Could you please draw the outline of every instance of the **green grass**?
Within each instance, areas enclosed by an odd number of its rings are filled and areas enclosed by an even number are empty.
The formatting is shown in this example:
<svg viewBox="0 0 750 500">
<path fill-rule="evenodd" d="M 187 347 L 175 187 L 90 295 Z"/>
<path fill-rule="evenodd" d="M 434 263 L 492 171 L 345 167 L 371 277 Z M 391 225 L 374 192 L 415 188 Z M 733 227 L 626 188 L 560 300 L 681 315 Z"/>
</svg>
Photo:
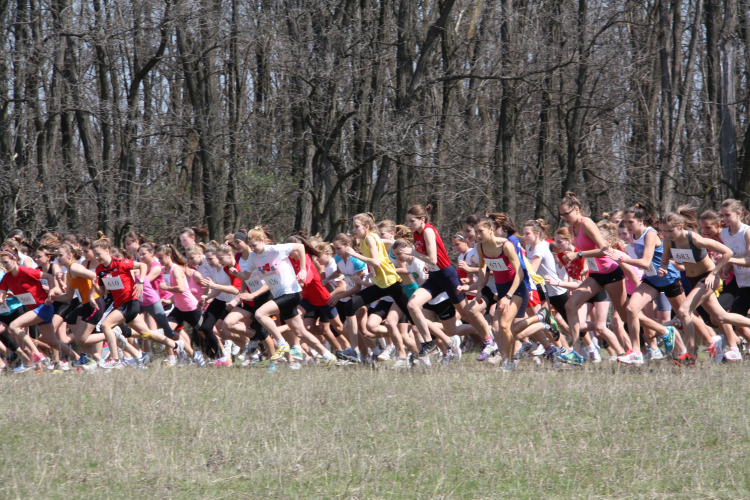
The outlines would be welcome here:
<svg viewBox="0 0 750 500">
<path fill-rule="evenodd" d="M 505 374 L 488 365 L 467 361 L 446 368 L 410 373 L 315 367 L 295 372 L 283 369 L 272 376 L 259 369 L 164 369 L 156 366 L 146 372 L 131 370 L 107 374 L 24 375 L 0 377 L 0 498 L 211 498 L 351 498 L 365 499 L 589 498 L 750 498 L 750 402 L 744 392 L 748 376 L 747 367 L 700 364 L 696 370 L 683 370 L 664 364 L 654 368 L 611 367 L 606 360 L 600 367 L 558 371 L 523 364 L 515 374 Z"/>
</svg>

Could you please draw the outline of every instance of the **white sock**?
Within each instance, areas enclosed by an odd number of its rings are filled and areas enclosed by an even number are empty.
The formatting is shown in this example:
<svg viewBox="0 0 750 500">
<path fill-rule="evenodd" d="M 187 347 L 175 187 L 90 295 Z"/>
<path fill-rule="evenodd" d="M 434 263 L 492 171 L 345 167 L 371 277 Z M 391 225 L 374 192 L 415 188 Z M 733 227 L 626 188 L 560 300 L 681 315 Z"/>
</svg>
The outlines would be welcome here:
<svg viewBox="0 0 750 500">
<path fill-rule="evenodd" d="M 329 361 L 332 357 L 330 351 L 326 351 L 323 355 L 323 359 L 326 361 Z"/>
</svg>

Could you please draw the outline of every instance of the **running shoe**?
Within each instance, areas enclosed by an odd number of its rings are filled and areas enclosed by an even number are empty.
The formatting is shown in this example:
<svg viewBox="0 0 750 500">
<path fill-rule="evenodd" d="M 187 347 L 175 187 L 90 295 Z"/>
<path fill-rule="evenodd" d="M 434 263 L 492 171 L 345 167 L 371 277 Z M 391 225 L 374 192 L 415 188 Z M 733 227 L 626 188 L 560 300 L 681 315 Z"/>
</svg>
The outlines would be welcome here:
<svg viewBox="0 0 750 500">
<path fill-rule="evenodd" d="M 489 338 L 485 340 L 484 339 L 482 352 L 480 354 L 476 359 L 478 361 L 484 361 L 491 357 L 498 349 L 496 343 L 493 338 Z"/>
<path fill-rule="evenodd" d="M 342 351 L 343 359 L 348 361 L 352 363 L 359 363 L 360 359 L 358 354 L 354 348 L 350 347 Z"/>
<path fill-rule="evenodd" d="M 136 360 L 133 358 L 123 358 L 121 362 L 124 367 L 135 367 L 137 364 Z"/>
<path fill-rule="evenodd" d="M 108 344 L 109 343 L 104 342 L 102 350 L 102 355 L 101 353 L 102 359 L 106 359 L 110 354 L 110 350 Z"/>
<path fill-rule="evenodd" d="M 646 360 L 651 361 L 663 360 L 665 358 L 664 357 L 661 350 L 659 349 L 652 350 L 649 347 L 645 357 Z"/>
<path fill-rule="evenodd" d="M 736 347 L 730 347 L 725 353 L 724 359 L 729 362 L 742 362 L 742 357 L 738 348 Z"/>
<path fill-rule="evenodd" d="M 383 362 L 391 360 L 394 357 L 395 353 L 395 346 L 393 344 L 386 346 L 386 349 L 376 357 L 378 360 Z"/>
<path fill-rule="evenodd" d="M 293 360 L 289 363 L 289 369 L 293 370 L 297 370 L 301 369 L 302 366 L 300 362 L 295 359 L 291 359 Z"/>
<path fill-rule="evenodd" d="M 289 352 L 291 359 L 300 362 L 304 360 L 306 356 L 306 354 L 304 353 L 299 345 L 293 345 Z"/>
<path fill-rule="evenodd" d="M 267 373 L 274 373 L 278 371 L 278 365 L 277 363 L 272 361 L 269 365 L 267 369 Z"/>
<path fill-rule="evenodd" d="M 34 367 L 28 365 L 21 364 L 11 371 L 14 373 L 22 373 L 30 370 Z"/>
<path fill-rule="evenodd" d="M 475 348 L 475 344 L 471 337 L 465 336 L 461 346 L 462 353 L 465 353 Z"/>
<path fill-rule="evenodd" d="M 673 361 L 676 365 L 684 367 L 695 367 L 696 363 L 696 358 L 692 356 L 688 353 L 686 353 L 680 356 L 673 356 Z"/>
<path fill-rule="evenodd" d="M 407 369 L 411 368 L 412 362 L 411 364 L 408 358 L 397 358 L 396 362 L 392 365 L 393 370 L 394 369 Z"/>
<path fill-rule="evenodd" d="M 216 360 L 215 365 L 217 367 L 229 367 L 232 365 L 231 358 L 227 356 L 228 357 L 223 357 Z"/>
<path fill-rule="evenodd" d="M 722 363 L 724 356 L 724 348 L 725 344 L 724 337 L 719 335 L 720 336 L 714 336 L 712 344 L 707 349 L 711 357 L 713 362 L 718 363 Z"/>
<path fill-rule="evenodd" d="M 286 354 L 290 353 L 290 349 L 288 343 L 284 343 L 283 345 L 278 345 L 276 349 L 276 353 L 269 359 L 274 362 L 282 360 Z"/>
<path fill-rule="evenodd" d="M 72 367 L 77 368 L 82 367 L 91 361 L 91 357 L 90 359 L 85 353 L 82 353 L 79 358 L 78 360 L 72 362 Z"/>
<path fill-rule="evenodd" d="M 545 352 L 545 350 L 544 346 L 540 343 L 538 343 L 536 349 L 531 352 L 530 355 L 535 357 L 542 356 Z"/>
<path fill-rule="evenodd" d="M 171 355 L 166 357 L 163 363 L 163 366 L 167 368 L 173 368 L 177 366 L 177 362 L 176 357 L 175 355 Z"/>
<path fill-rule="evenodd" d="M 502 371 L 507 372 L 517 371 L 516 370 L 516 363 L 513 361 L 504 361 L 502 365 Z"/>
<path fill-rule="evenodd" d="M 535 347 L 532 343 L 528 342 L 523 342 L 521 346 L 514 356 L 514 359 L 517 360 L 525 359 L 528 355 Z"/>
<path fill-rule="evenodd" d="M 30 361 L 28 364 L 29 367 L 36 366 L 41 363 L 44 364 L 45 360 L 49 361 L 48 360 L 45 356 L 38 352 L 32 354 Z"/>
<path fill-rule="evenodd" d="M 661 337 L 662 343 L 663 341 L 664 353 L 665 355 L 669 356 L 674 348 L 675 336 L 675 328 L 671 326 L 666 326 L 666 333 Z"/>
<path fill-rule="evenodd" d="M 588 355 L 589 357 L 589 361 L 595 364 L 601 363 L 602 360 L 599 348 L 597 345 L 592 345 L 594 349 L 590 351 Z"/>
<path fill-rule="evenodd" d="M 195 350 L 193 358 L 193 362 L 200 367 L 204 367 L 206 366 L 206 362 L 204 357 L 203 356 L 201 351 Z"/>
<path fill-rule="evenodd" d="M 451 337 L 452 341 L 451 346 L 450 344 L 449 349 L 452 354 L 452 360 L 457 362 L 461 360 L 462 356 L 462 352 L 460 347 L 461 343 L 461 338 L 457 335 L 453 335 L 455 336 Z"/>
<path fill-rule="evenodd" d="M 556 357 L 562 362 L 574 365 L 579 366 L 583 364 L 584 360 L 583 356 L 572 350 L 571 351 L 562 353 L 557 353 Z"/>
<path fill-rule="evenodd" d="M 123 368 L 123 367 L 122 363 L 118 360 L 117 361 L 112 359 L 110 359 L 102 364 L 101 367 L 106 370 L 110 370 L 115 369 L 119 370 Z"/>
<path fill-rule="evenodd" d="M 545 307 L 543 307 L 538 313 L 541 317 L 541 323 L 551 325 L 551 318 L 552 320 L 549 310 Z"/>
<path fill-rule="evenodd" d="M 425 355 L 427 356 L 433 353 L 437 348 L 437 346 L 433 340 L 428 341 L 422 344 L 422 347 L 425 351 Z M 421 355 L 420 353 L 420 357 L 422 357 Z"/>
<path fill-rule="evenodd" d="M 640 365 L 644 364 L 644 361 L 642 352 L 630 349 L 624 355 L 617 357 L 618 361 L 624 364 L 633 365 Z"/>
<path fill-rule="evenodd" d="M 99 365 L 98 364 L 95 360 L 89 358 L 88 362 L 83 365 L 82 366 L 83 369 L 87 371 L 92 371 L 96 369 Z"/>
<path fill-rule="evenodd" d="M 59 364 L 60 369 L 63 371 L 70 371 L 70 365 L 69 361 L 63 360 L 61 360 Z"/>
<path fill-rule="evenodd" d="M 337 360 L 335 356 L 331 355 L 330 356 L 328 360 L 323 359 L 320 361 L 323 366 L 332 366 L 336 364 Z"/>
</svg>

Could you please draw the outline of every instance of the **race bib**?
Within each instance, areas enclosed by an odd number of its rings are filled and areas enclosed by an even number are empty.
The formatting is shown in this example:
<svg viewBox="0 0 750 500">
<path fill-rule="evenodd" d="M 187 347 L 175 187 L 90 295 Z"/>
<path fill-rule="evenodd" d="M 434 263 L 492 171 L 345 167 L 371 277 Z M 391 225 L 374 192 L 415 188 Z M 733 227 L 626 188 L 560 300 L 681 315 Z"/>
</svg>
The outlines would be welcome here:
<svg viewBox="0 0 750 500">
<path fill-rule="evenodd" d="M 103 283 L 106 288 L 111 291 L 114 290 L 121 290 L 124 288 L 122 280 L 120 277 L 103 277 Z"/>
<path fill-rule="evenodd" d="M 654 277 L 658 275 L 658 271 L 655 268 L 653 264 L 651 264 L 648 269 L 646 269 L 644 274 L 647 276 L 652 277 Z"/>
<path fill-rule="evenodd" d="M 49 283 L 47 279 L 41 278 L 39 280 L 41 284 L 45 287 L 49 287 Z"/>
<path fill-rule="evenodd" d="M 283 285 L 281 281 L 280 276 L 276 273 L 264 274 L 264 281 L 269 287 L 271 291 L 274 296 L 278 296 L 279 292 L 283 292 Z"/>
<path fill-rule="evenodd" d="M 345 280 L 347 288 L 348 290 L 357 286 L 353 279 L 347 276 L 345 276 Z"/>
<path fill-rule="evenodd" d="M 486 260 L 487 267 L 492 271 L 497 271 L 499 272 L 508 271 L 508 268 L 503 259 L 493 259 L 491 260 Z"/>
<path fill-rule="evenodd" d="M 26 306 L 34 306 L 36 305 L 36 301 L 32 295 L 31 293 L 24 293 L 22 294 L 14 296 L 19 300 L 19 302 L 22 304 Z"/>
<path fill-rule="evenodd" d="M 681 249 L 671 248 L 671 254 L 673 259 L 678 262 L 687 263 L 696 263 L 692 250 L 688 249 Z"/>
<path fill-rule="evenodd" d="M 600 269 L 596 260 L 596 258 L 586 258 L 585 260 L 589 269 L 590 272 L 600 272 Z"/>
<path fill-rule="evenodd" d="M 9 307 L 7 304 L 7 302 L 4 302 L 4 303 L 0 305 L 0 314 L 7 314 L 11 312 Z"/>
<path fill-rule="evenodd" d="M 166 286 L 172 286 L 171 281 L 171 275 L 169 274 L 162 274 L 162 279 Z"/>
<path fill-rule="evenodd" d="M 263 285 L 263 279 L 262 279 L 258 277 L 252 277 L 245 281 L 246 285 L 247 286 L 251 293 L 253 293 L 259 290 Z"/>
<path fill-rule="evenodd" d="M 434 265 L 426 264 L 426 268 L 427 268 L 429 272 L 437 272 L 441 269 L 438 266 Z"/>
</svg>

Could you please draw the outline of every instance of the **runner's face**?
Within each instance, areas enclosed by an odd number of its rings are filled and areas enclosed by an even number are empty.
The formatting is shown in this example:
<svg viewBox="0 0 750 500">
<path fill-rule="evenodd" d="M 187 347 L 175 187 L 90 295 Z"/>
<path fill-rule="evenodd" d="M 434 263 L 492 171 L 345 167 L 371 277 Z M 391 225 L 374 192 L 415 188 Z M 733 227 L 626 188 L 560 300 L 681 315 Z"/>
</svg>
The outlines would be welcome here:
<svg viewBox="0 0 750 500">
<path fill-rule="evenodd" d="M 43 266 L 49 263 L 50 259 L 48 255 L 44 252 L 40 250 L 36 251 L 34 256 L 34 260 L 39 267 Z"/>
<path fill-rule="evenodd" d="M 624 216 L 623 220 L 627 228 L 628 232 L 632 235 L 637 233 L 641 230 L 643 225 L 643 221 L 635 219 L 632 213 L 628 213 Z"/>
<path fill-rule="evenodd" d="M 220 267 L 220 263 L 218 257 L 215 253 L 210 253 L 212 254 L 206 254 L 205 256 L 206 260 L 210 266 L 216 268 Z"/>
<path fill-rule="evenodd" d="M 154 255 L 153 253 L 148 251 L 146 248 L 143 247 L 138 250 L 138 260 L 147 264 L 149 264 L 153 261 Z"/>
<path fill-rule="evenodd" d="M 89 247 L 83 247 L 81 250 L 84 258 L 89 261 L 94 261 L 95 259 L 94 253 L 92 249 Z"/>
<path fill-rule="evenodd" d="M 720 227 L 708 220 L 700 220 L 701 236 L 713 239 L 718 237 L 720 233 Z"/>
<path fill-rule="evenodd" d="M 93 248 L 93 254 L 94 258 L 98 263 L 106 266 L 111 262 L 110 251 L 103 248 Z"/>
<path fill-rule="evenodd" d="M 240 252 L 244 252 L 248 250 L 248 244 L 244 241 L 240 239 L 235 238 L 233 241 L 235 248 Z"/>
<path fill-rule="evenodd" d="M 729 207 L 725 207 L 720 209 L 720 214 L 724 223 L 727 227 L 731 227 L 739 222 L 740 212 L 738 211 L 733 211 L 728 208 Z"/>
<path fill-rule="evenodd" d="M 458 253 L 460 254 L 464 253 L 468 250 L 468 246 L 465 241 L 457 238 L 456 237 L 453 241 L 454 250 Z"/>
<path fill-rule="evenodd" d="M 171 265 L 171 256 L 168 256 L 170 255 L 159 252 L 156 253 L 156 258 L 158 259 L 160 263 L 166 266 Z"/>
<path fill-rule="evenodd" d="M 6 254 L 2 254 L 0 257 L 0 262 L 5 269 L 9 272 L 14 271 L 17 267 L 17 262 L 13 258 Z"/>
<path fill-rule="evenodd" d="M 571 245 L 569 240 L 558 237 L 556 237 L 555 240 L 555 244 L 559 249 L 562 252 L 572 251 Z"/>
<path fill-rule="evenodd" d="M 395 235 L 395 233 L 393 232 L 382 229 L 383 230 L 379 230 L 379 235 L 381 239 L 386 240 L 393 240 Z"/>
<path fill-rule="evenodd" d="M 346 257 L 346 250 L 347 246 L 337 241 L 333 243 L 333 247 L 335 252 L 338 256 L 342 258 Z"/>
<path fill-rule="evenodd" d="M 190 236 L 189 233 L 184 233 L 180 235 L 180 242 L 183 247 L 186 248 L 195 243 L 195 238 Z"/>
<path fill-rule="evenodd" d="M 360 239 L 364 238 L 366 235 L 366 228 L 359 219 L 354 219 L 352 227 L 352 232 L 354 236 Z"/>
<path fill-rule="evenodd" d="M 464 236 L 469 244 L 473 243 L 476 239 L 475 228 L 469 224 L 464 223 L 462 226 L 463 226 L 463 230 Z"/>
<path fill-rule="evenodd" d="M 665 226 L 660 224 L 660 228 L 666 235 L 670 240 L 675 240 L 682 235 L 682 226 Z"/>
<path fill-rule="evenodd" d="M 248 242 L 248 246 L 252 252 L 256 253 L 263 253 L 265 249 L 265 245 L 263 241 L 250 239 Z"/>
<path fill-rule="evenodd" d="M 477 241 L 482 242 L 489 241 L 492 235 L 492 229 L 490 226 L 478 224 L 475 228 L 475 234 Z"/>
<path fill-rule="evenodd" d="M 71 262 L 70 255 L 66 251 L 62 249 L 58 249 L 57 254 L 56 252 L 58 261 L 62 266 L 69 267 Z"/>
<path fill-rule="evenodd" d="M 532 227 L 527 226 L 523 228 L 523 240 L 525 244 L 530 245 L 536 243 L 537 236 Z"/>
<path fill-rule="evenodd" d="M 232 266 L 234 264 L 233 260 L 233 256 L 230 254 L 222 254 L 224 255 L 219 255 L 219 261 L 221 265 L 221 266 L 226 267 Z"/>
<path fill-rule="evenodd" d="M 416 218 L 407 214 L 407 225 L 409 226 L 410 230 L 414 232 L 418 232 L 423 230 L 425 226 L 425 218 Z"/>
<path fill-rule="evenodd" d="M 137 253 L 139 249 L 139 245 L 138 241 L 132 240 L 128 240 L 128 241 L 125 245 L 126 250 L 127 250 L 132 253 L 135 254 Z"/>
<path fill-rule="evenodd" d="M 203 256 L 204 255 L 199 252 L 188 252 L 187 255 L 187 259 L 189 263 L 190 264 L 194 266 L 198 266 L 202 264 L 203 260 Z"/>
<path fill-rule="evenodd" d="M 318 259 L 319 263 L 324 266 L 328 265 L 331 259 L 331 254 L 326 253 L 322 253 L 320 257 Z"/>
<path fill-rule="evenodd" d="M 619 236 L 621 240 L 627 244 L 632 244 L 632 239 L 630 234 L 626 228 L 619 228 L 618 231 Z"/>
</svg>

